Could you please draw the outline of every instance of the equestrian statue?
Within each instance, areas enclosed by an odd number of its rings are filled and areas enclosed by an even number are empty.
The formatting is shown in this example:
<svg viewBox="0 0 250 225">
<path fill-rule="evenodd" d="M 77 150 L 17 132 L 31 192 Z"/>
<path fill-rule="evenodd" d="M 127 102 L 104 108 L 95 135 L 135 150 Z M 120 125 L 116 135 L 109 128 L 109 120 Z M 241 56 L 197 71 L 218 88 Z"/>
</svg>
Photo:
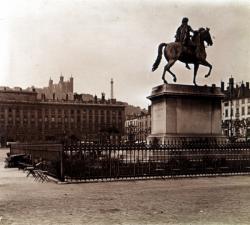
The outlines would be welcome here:
<svg viewBox="0 0 250 225">
<path fill-rule="evenodd" d="M 178 60 L 186 64 L 186 68 L 190 69 L 189 64 L 194 64 L 194 73 L 193 82 L 196 86 L 196 75 L 200 64 L 204 66 L 209 67 L 209 72 L 204 76 L 207 77 L 210 75 L 212 69 L 212 65 L 206 61 L 206 54 L 204 42 L 206 42 L 208 46 L 212 46 L 213 42 L 211 36 L 209 32 L 209 28 L 200 28 L 195 32 L 188 23 L 188 18 L 183 18 L 181 26 L 177 30 L 175 38 L 176 38 L 175 42 L 169 43 L 161 43 L 158 48 L 158 55 L 156 60 L 152 67 L 152 71 L 155 71 L 158 67 L 160 63 L 163 54 L 168 62 L 167 65 L 165 65 L 162 77 L 164 83 L 167 83 L 165 76 L 167 70 L 173 77 L 173 81 L 176 82 L 177 80 L 176 76 L 170 69 L 174 64 Z M 190 32 L 194 33 L 193 34 L 190 39 Z M 162 51 L 164 48 L 164 52 L 162 54 Z"/>
</svg>

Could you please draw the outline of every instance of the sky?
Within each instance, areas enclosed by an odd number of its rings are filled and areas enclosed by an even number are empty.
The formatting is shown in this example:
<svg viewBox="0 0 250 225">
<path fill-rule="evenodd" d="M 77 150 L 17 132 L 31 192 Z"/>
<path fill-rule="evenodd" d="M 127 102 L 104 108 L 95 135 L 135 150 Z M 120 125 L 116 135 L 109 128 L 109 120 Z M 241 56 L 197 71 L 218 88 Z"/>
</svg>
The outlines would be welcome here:
<svg viewBox="0 0 250 225">
<path fill-rule="evenodd" d="M 0 0 L 0 86 L 20 87 L 24 88 L 32 86 L 39 87 L 47 86 L 50 76 L 57 84 L 61 74 L 67 79 L 72 75 L 74 79 L 74 88 L 76 93 L 88 93 L 99 96 L 104 92 L 110 99 L 110 79 L 114 78 L 114 95 L 117 100 L 123 101 L 146 108 L 151 103 L 146 97 L 150 95 L 152 87 L 162 84 L 161 76 L 166 62 L 164 58 L 156 72 L 151 72 L 152 65 L 156 58 L 159 44 L 163 42 L 168 43 L 174 41 L 175 33 L 183 17 L 188 17 L 190 26 L 194 29 L 201 27 L 209 27 L 213 39 L 214 45 L 206 48 L 208 61 L 214 66 L 210 78 L 203 78 L 209 68 L 200 67 L 197 77 L 197 85 L 209 85 L 213 84 L 220 85 L 221 81 L 228 82 L 228 78 L 234 76 L 237 82 L 250 81 L 250 42 L 250 1 L 229 0 L 219 1 L 194 1 L 139 0 L 4 0 Z M 187 70 L 184 64 L 177 62 L 171 69 L 177 76 L 177 84 L 192 84 L 193 70 Z M 171 75 L 165 74 L 169 83 L 173 83 Z"/>
</svg>

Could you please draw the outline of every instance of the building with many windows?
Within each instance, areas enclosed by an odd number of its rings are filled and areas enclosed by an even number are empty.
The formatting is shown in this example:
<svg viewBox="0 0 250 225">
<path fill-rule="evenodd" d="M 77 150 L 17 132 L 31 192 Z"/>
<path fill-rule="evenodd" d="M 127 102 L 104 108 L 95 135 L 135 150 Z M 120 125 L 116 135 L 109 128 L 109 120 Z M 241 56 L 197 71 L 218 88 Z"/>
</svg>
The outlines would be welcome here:
<svg viewBox="0 0 250 225">
<path fill-rule="evenodd" d="M 141 143 L 142 142 L 146 142 L 146 140 L 148 136 L 151 132 L 151 110 L 149 106 L 148 112 L 144 112 L 143 110 L 140 114 L 138 114 L 127 116 L 125 123 L 125 129 L 126 141 L 131 142 Z"/>
<path fill-rule="evenodd" d="M 224 92 L 226 96 L 222 104 L 222 126 L 224 134 L 229 137 L 242 138 L 246 138 L 250 137 L 250 95 L 249 82 L 238 84 L 235 85 L 233 77 L 229 79 L 229 84 Z"/>
<path fill-rule="evenodd" d="M 29 141 L 61 140 L 67 138 L 73 138 L 79 140 L 85 140 L 87 139 L 107 141 L 115 137 L 118 138 L 124 134 L 125 113 L 125 105 L 113 99 L 106 100 L 104 93 L 100 99 L 95 96 L 93 100 L 83 101 L 76 98 L 69 100 L 63 99 L 59 100 L 54 98 L 38 98 L 38 94 L 35 89 L 30 91 L 18 89 L 5 88 L 0 90 L 0 140 L 2 144 L 6 143 L 8 141 L 19 141 L 24 142 Z"/>
</svg>

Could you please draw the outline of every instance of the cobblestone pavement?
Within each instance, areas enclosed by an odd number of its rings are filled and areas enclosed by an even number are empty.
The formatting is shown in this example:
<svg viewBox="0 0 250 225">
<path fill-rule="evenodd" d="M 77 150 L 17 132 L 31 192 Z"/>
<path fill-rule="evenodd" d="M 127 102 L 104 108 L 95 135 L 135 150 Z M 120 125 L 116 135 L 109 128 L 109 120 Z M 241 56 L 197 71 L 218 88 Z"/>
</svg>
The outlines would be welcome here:
<svg viewBox="0 0 250 225">
<path fill-rule="evenodd" d="M 250 176 L 233 176 L 229 177 L 197 178 L 140 181 L 72 184 L 41 183 L 36 181 L 32 178 L 26 178 L 26 174 L 14 168 L 4 168 L 3 160 L 6 154 L 7 150 L 0 149 L 0 224 L 13 224 L 17 225 L 28 224 L 59 224 L 70 224 L 74 225 L 83 224 L 98 224 L 102 225 L 111 224 L 182 224 L 233 224 L 250 224 Z"/>
</svg>

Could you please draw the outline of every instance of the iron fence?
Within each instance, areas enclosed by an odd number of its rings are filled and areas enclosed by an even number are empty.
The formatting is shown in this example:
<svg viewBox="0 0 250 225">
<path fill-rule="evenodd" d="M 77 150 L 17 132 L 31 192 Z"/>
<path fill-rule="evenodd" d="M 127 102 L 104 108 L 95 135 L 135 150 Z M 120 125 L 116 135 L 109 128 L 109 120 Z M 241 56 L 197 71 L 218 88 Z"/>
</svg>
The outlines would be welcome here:
<svg viewBox="0 0 250 225">
<path fill-rule="evenodd" d="M 206 141 L 188 141 L 184 140 L 179 142 L 175 141 L 166 143 L 162 145 L 155 144 L 151 145 L 141 144 L 122 144 L 118 145 L 86 143 L 64 144 L 18 144 L 11 146 L 10 154 L 25 154 L 31 156 L 31 163 L 44 162 L 46 169 L 51 175 L 63 180 L 74 181 L 110 180 L 119 179 L 145 179 L 159 177 L 163 178 L 180 176 L 211 176 L 250 173 L 250 142 L 244 142 L 232 143 L 213 141 L 208 142 Z"/>
<path fill-rule="evenodd" d="M 199 176 L 246 173 L 250 173 L 250 143 L 246 142 L 237 143 L 215 142 L 208 143 L 190 142 L 176 142 L 163 145 L 147 145 L 143 144 L 123 145 L 104 145 L 84 144 L 64 145 L 63 150 L 63 172 L 65 180 L 82 180 L 84 181 L 91 180 L 126 179 L 134 179 L 160 177 L 189 176 Z"/>
</svg>

